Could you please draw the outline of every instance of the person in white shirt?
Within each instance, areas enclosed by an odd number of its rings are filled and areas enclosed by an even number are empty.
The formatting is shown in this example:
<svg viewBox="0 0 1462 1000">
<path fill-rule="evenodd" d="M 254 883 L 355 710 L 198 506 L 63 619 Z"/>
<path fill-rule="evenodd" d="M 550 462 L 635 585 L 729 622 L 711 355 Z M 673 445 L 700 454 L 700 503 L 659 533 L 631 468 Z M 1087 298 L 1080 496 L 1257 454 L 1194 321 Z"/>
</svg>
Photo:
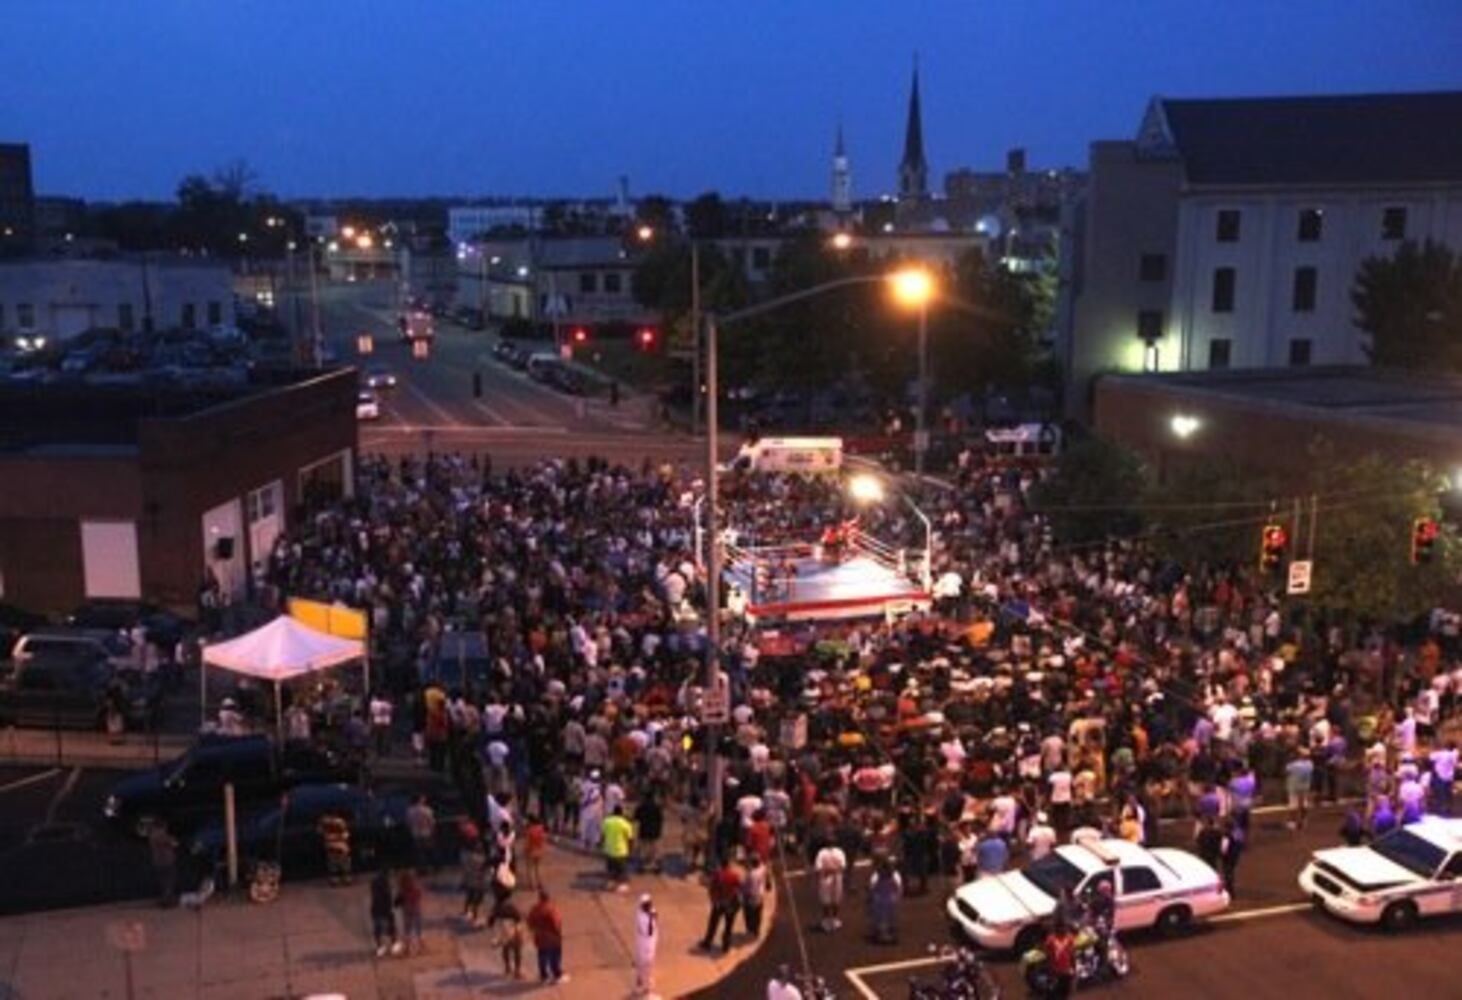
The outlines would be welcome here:
<svg viewBox="0 0 1462 1000">
<path fill-rule="evenodd" d="M 823 931 L 830 933 L 841 927 L 840 908 L 844 893 L 844 880 L 847 869 L 847 858 L 842 849 L 832 843 L 821 849 L 815 857 L 814 866 L 818 880 L 818 892 L 822 913 L 820 925 Z"/>
<path fill-rule="evenodd" d="M 767 987 L 766 1000 L 803 1000 L 803 994 L 795 984 L 789 966 L 784 964 L 778 967 L 777 972 L 769 982 Z"/>
<path fill-rule="evenodd" d="M 1037 812 L 1034 821 L 1029 830 L 1026 837 L 1026 845 L 1029 850 L 1032 861 L 1041 859 L 1050 854 L 1057 842 L 1057 833 L 1049 824 L 1047 814 L 1043 812 Z"/>
<path fill-rule="evenodd" d="M 1073 778 L 1071 772 L 1063 768 L 1051 773 L 1048 778 L 1050 804 L 1052 816 L 1058 829 L 1065 829 L 1069 827 L 1072 809 L 1073 789 Z"/>
<path fill-rule="evenodd" d="M 1444 747 L 1431 752 L 1430 757 L 1432 771 L 1430 785 L 1430 799 L 1433 811 L 1441 816 L 1451 816 L 1453 793 L 1459 754 L 1455 741 L 1449 739 Z"/>
<path fill-rule="evenodd" d="M 991 816 L 989 826 L 991 832 L 1007 838 L 1012 837 L 1015 831 L 1018 814 L 1018 807 L 1016 799 L 1006 790 L 1002 789 L 991 802 Z"/>
<path fill-rule="evenodd" d="M 658 946 L 659 924 L 658 915 L 650 895 L 642 894 L 636 913 L 634 962 L 636 974 L 635 996 L 653 1000 L 658 996 L 654 991 L 654 964 Z"/>
</svg>

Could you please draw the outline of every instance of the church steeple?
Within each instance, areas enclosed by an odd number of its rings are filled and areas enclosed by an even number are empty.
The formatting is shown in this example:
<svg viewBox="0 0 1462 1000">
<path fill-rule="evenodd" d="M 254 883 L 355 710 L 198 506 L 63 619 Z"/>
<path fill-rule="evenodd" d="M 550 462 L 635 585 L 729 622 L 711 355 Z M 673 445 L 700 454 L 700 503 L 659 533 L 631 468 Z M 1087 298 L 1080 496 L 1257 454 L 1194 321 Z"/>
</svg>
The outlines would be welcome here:
<svg viewBox="0 0 1462 1000">
<path fill-rule="evenodd" d="M 837 130 L 832 164 L 831 199 L 833 212 L 843 215 L 851 212 L 852 204 L 851 174 L 849 160 L 846 152 L 842 124 L 840 120 Z"/>
<path fill-rule="evenodd" d="M 928 172 L 923 143 L 917 56 L 914 65 L 912 86 L 909 102 L 903 156 L 899 168 L 899 199 L 925 199 L 928 195 L 927 176 Z"/>
</svg>

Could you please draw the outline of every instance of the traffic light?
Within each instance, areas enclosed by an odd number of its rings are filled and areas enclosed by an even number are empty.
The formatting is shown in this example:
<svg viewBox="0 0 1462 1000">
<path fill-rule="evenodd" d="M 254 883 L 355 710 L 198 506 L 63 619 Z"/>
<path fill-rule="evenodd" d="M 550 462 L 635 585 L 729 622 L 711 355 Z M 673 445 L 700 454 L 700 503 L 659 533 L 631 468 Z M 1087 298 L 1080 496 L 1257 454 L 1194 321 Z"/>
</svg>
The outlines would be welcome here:
<svg viewBox="0 0 1462 1000">
<path fill-rule="evenodd" d="M 1414 520 L 1411 538 L 1410 561 L 1414 566 L 1428 563 L 1433 559 L 1435 545 L 1439 534 L 1439 526 L 1436 520 L 1429 517 L 1419 517 Z"/>
<path fill-rule="evenodd" d="M 1261 536 L 1261 547 L 1259 561 L 1259 567 L 1262 572 L 1271 573 L 1279 570 L 1283 562 L 1288 539 L 1287 534 L 1282 526 L 1276 523 L 1268 523 L 1263 528 Z"/>
<path fill-rule="evenodd" d="M 637 330 L 636 335 L 636 343 L 639 349 L 646 352 L 654 351 L 656 344 L 656 332 L 654 328 L 650 327 L 642 327 Z"/>
<path fill-rule="evenodd" d="M 587 343 L 589 339 L 589 332 L 587 328 L 581 326 L 573 328 L 571 332 L 571 343 L 576 346 L 581 346 Z"/>
</svg>

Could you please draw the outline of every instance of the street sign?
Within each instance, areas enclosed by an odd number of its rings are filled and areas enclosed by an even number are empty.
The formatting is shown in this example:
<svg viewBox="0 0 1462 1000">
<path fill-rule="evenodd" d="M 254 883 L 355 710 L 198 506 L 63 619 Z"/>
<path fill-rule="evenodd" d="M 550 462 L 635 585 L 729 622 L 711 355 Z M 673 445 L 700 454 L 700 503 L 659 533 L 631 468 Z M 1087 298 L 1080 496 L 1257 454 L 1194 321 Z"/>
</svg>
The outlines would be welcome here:
<svg viewBox="0 0 1462 1000">
<path fill-rule="evenodd" d="M 701 706 L 701 721 L 707 725 L 722 725 L 728 723 L 730 718 L 729 687 L 723 683 L 717 687 L 705 690 L 702 695 Z"/>
<path fill-rule="evenodd" d="M 1298 560 L 1290 563 L 1288 569 L 1287 593 L 1291 595 L 1303 595 L 1310 593 L 1312 570 L 1312 560 Z"/>
</svg>

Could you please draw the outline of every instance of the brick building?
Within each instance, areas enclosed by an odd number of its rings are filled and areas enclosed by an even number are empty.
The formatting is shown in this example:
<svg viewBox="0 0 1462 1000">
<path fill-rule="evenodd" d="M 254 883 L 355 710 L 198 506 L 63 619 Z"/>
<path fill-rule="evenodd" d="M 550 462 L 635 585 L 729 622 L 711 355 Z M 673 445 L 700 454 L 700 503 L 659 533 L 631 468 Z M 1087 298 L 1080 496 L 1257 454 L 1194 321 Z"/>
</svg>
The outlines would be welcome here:
<svg viewBox="0 0 1462 1000">
<path fill-rule="evenodd" d="M 1418 458 L 1449 477 L 1462 471 L 1462 380 L 1352 366 L 1277 368 L 1218 372 L 1099 376 L 1094 387 L 1094 422 L 1097 432 L 1138 451 L 1161 472 L 1184 464 L 1221 460 L 1281 477 L 1293 477 L 1306 469 L 1308 450 L 1318 437 L 1324 439 L 1340 461 L 1374 455 L 1399 463 Z"/>
<path fill-rule="evenodd" d="M 306 498 L 350 492 L 356 452 L 356 372 L 347 369 L 257 381 L 243 388 L 8 386 L 0 390 L 0 551 L 0 600 L 42 612 L 63 613 L 89 597 L 136 597 L 191 612 L 200 582 L 210 570 L 231 599 L 248 595 L 252 567 L 266 558 L 276 536 L 293 522 Z"/>
</svg>

